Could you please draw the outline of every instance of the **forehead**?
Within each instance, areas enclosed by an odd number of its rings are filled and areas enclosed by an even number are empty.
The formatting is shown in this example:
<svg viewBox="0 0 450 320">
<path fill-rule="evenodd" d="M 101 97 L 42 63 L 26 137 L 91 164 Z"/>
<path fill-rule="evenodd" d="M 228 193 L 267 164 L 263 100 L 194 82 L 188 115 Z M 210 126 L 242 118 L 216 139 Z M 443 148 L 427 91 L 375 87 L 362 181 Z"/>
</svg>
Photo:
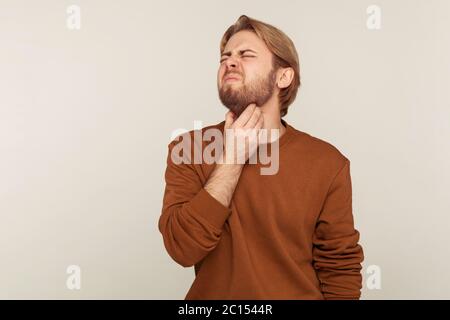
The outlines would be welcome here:
<svg viewBox="0 0 450 320">
<path fill-rule="evenodd" d="M 263 40 L 258 37 L 254 32 L 247 30 L 242 30 L 233 35 L 228 41 L 225 46 L 224 52 L 237 50 L 248 49 L 253 49 L 259 53 L 263 53 L 270 54 L 270 52 Z"/>
</svg>

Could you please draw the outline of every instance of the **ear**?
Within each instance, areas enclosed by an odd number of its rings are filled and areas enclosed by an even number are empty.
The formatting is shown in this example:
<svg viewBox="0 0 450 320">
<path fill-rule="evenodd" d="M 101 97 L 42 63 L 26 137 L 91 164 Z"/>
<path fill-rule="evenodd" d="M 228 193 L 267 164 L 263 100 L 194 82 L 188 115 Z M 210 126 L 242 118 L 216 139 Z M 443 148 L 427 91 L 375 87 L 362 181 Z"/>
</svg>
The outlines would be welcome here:
<svg viewBox="0 0 450 320">
<path fill-rule="evenodd" d="M 281 68 L 279 71 L 279 76 L 277 84 L 280 89 L 286 88 L 290 85 L 292 81 L 294 76 L 294 72 L 293 68 L 289 67 L 287 68 Z"/>
</svg>

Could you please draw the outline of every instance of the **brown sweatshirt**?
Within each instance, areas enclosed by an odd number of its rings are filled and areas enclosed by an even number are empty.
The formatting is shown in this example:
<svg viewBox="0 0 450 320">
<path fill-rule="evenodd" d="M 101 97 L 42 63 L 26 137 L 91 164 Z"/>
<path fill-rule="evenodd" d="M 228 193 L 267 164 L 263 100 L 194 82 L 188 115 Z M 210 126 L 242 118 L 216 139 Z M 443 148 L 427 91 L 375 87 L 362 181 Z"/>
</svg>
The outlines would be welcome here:
<svg viewBox="0 0 450 320">
<path fill-rule="evenodd" d="M 185 300 L 196 299 L 359 299 L 362 285 L 361 266 L 363 259 L 363 249 L 358 243 L 360 234 L 354 227 L 352 211 L 352 192 L 349 160 L 329 143 L 298 130 L 282 120 L 286 130 L 279 140 L 279 169 L 275 175 L 262 175 L 259 169 L 270 165 L 245 163 L 229 207 L 224 206 L 203 188 L 216 164 L 174 163 L 170 155 L 175 145 L 180 142 L 175 139 L 168 145 L 167 168 L 165 174 L 166 185 L 159 225 L 166 250 L 175 261 L 185 267 L 195 266 L 195 279 L 186 296 Z M 211 142 L 194 143 L 194 132 L 200 133 L 209 128 L 216 128 L 223 132 L 223 122 L 187 133 L 192 139 L 191 155 L 183 154 L 185 160 L 192 160 L 194 148 L 203 148 Z"/>
</svg>

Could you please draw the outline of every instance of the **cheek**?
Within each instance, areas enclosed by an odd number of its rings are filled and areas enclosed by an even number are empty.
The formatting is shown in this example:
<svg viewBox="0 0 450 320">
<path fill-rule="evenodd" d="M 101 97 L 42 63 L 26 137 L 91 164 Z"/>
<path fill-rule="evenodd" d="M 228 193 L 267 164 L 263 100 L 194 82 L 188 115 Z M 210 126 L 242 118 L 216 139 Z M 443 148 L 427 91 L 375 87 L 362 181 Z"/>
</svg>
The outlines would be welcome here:
<svg viewBox="0 0 450 320">
<path fill-rule="evenodd" d="M 218 70 L 217 75 L 217 80 L 220 84 L 222 78 L 223 78 L 225 71 L 225 69 L 224 65 L 221 65 Z"/>
<path fill-rule="evenodd" d="M 226 70 L 226 66 L 224 63 L 219 66 L 218 74 L 223 76 L 225 74 Z"/>
<path fill-rule="evenodd" d="M 244 70 L 246 74 L 247 75 L 253 79 L 256 78 L 263 76 L 266 74 L 270 71 L 270 66 L 272 66 L 268 63 L 265 63 L 258 60 L 248 60 L 243 66 Z"/>
<path fill-rule="evenodd" d="M 255 79 L 259 77 L 260 71 L 260 70 L 253 65 L 246 65 L 243 69 L 245 84 L 246 83 L 252 82 Z"/>
</svg>

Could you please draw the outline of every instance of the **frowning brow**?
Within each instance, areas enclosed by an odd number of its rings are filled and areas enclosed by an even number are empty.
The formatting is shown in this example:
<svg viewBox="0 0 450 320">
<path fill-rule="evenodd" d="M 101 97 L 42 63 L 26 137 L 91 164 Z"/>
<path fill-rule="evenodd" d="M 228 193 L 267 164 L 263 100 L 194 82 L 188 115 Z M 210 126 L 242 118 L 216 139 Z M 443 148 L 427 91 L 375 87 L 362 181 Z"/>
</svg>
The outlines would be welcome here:
<svg viewBox="0 0 450 320">
<path fill-rule="evenodd" d="M 243 49 L 238 51 L 240 55 L 244 54 L 246 52 L 252 52 L 256 54 L 257 54 L 257 52 L 251 49 Z M 223 56 L 231 56 L 231 51 L 226 51 L 228 52 L 224 52 L 220 55 Z"/>
</svg>

